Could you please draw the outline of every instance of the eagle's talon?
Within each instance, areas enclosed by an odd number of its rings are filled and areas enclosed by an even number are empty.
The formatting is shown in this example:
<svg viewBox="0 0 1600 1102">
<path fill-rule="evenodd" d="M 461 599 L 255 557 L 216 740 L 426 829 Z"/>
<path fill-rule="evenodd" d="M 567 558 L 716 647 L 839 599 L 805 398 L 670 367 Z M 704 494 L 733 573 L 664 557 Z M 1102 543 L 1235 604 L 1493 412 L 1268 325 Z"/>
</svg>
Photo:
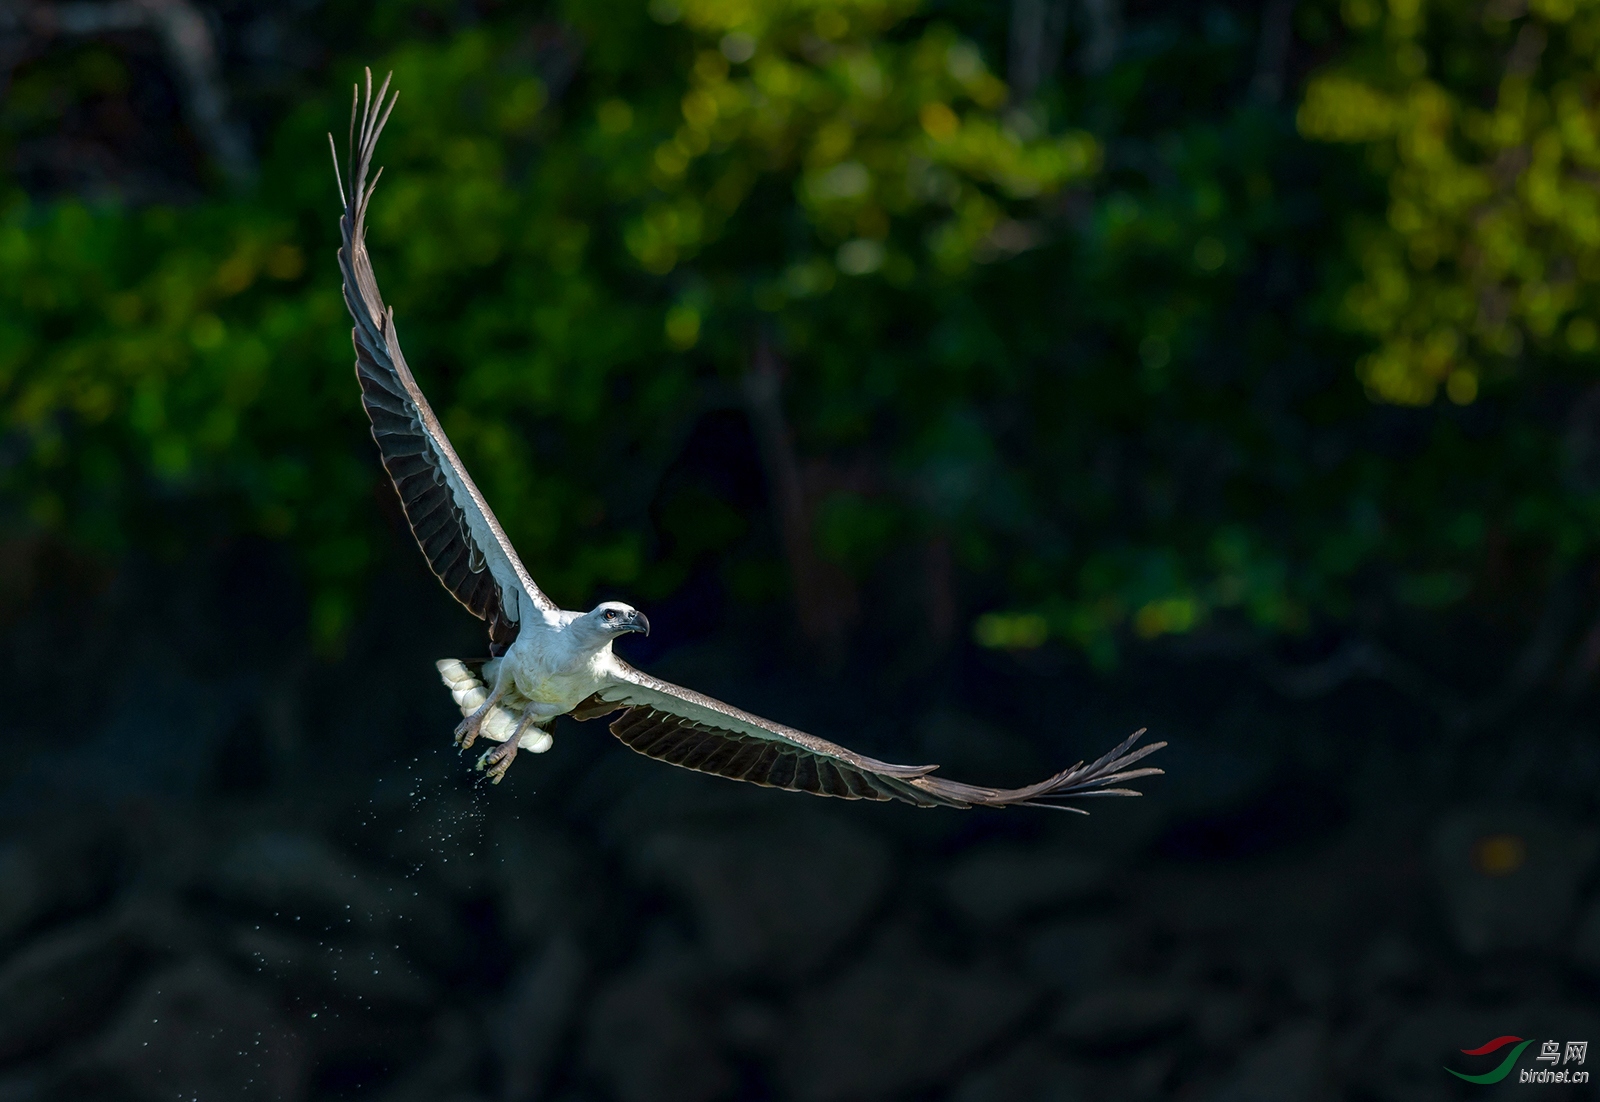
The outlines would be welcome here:
<svg viewBox="0 0 1600 1102">
<path fill-rule="evenodd" d="M 497 784 L 503 779 L 518 751 L 517 740 L 513 738 L 484 752 L 479 758 L 475 768 L 486 773 L 492 783 Z"/>
</svg>

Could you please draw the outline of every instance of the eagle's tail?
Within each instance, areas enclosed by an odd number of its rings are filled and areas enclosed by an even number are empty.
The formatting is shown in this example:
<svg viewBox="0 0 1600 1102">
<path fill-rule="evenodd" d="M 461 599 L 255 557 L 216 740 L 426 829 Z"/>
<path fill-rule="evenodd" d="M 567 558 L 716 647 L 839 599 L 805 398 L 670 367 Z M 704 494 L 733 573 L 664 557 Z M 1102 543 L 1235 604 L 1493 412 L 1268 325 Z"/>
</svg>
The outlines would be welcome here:
<svg viewBox="0 0 1600 1102">
<path fill-rule="evenodd" d="M 464 717 L 471 715 L 486 701 L 490 691 L 487 681 L 493 678 L 499 659 L 467 661 L 447 657 L 435 663 L 441 678 Z M 496 703 L 484 717 L 479 732 L 481 737 L 503 743 L 510 738 L 520 717 L 520 705 L 527 702 L 513 690 Z M 549 749 L 553 741 L 549 733 L 537 727 L 528 727 L 520 740 L 522 747 L 536 753 Z"/>
</svg>

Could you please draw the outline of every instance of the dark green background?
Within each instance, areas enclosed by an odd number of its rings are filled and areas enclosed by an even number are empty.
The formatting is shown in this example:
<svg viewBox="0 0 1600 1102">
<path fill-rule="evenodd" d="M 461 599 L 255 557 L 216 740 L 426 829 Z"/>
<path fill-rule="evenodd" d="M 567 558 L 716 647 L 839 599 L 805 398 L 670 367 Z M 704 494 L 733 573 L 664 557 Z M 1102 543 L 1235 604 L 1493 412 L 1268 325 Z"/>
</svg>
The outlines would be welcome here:
<svg viewBox="0 0 1600 1102">
<path fill-rule="evenodd" d="M 187 5 L 218 51 L 225 114 L 208 121 L 159 21 L 87 32 L 74 5 L 34 5 L 0 28 L 0 802 L 0 1099 L 718 1100 L 1466 1098 L 1464 1049 L 1500 1035 L 1593 1040 L 1600 925 L 1594 894 L 1594 673 L 1600 665 L 1595 284 L 1600 274 L 1593 111 L 1600 17 L 1581 4 L 1013 1 L 1009 3 L 248 3 Z M 1139 725 L 1170 741 L 1144 800 L 1097 803 L 1092 819 L 1016 812 L 938 813 L 792 797 L 666 769 L 570 722 L 491 792 L 447 748 L 453 714 L 431 662 L 483 652 L 482 630 L 433 583 L 409 535 L 362 418 L 334 256 L 338 203 L 324 134 L 345 135 L 348 86 L 368 64 L 398 85 L 369 241 L 409 362 L 535 579 L 566 608 L 619 597 L 648 611 L 655 631 L 621 649 L 652 670 L 889 760 L 938 761 L 962 781 L 1019 784 L 1101 751 Z"/>
</svg>

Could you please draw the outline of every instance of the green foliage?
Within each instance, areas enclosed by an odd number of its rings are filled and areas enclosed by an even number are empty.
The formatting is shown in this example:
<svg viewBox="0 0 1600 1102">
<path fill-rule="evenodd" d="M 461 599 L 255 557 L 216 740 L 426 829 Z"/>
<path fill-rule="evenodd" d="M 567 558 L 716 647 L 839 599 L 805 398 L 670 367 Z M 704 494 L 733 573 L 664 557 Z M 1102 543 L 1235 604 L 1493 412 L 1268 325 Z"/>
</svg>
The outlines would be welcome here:
<svg viewBox="0 0 1600 1102">
<path fill-rule="evenodd" d="M 1064 74 L 1033 103 L 1014 103 L 997 73 L 1000 33 L 989 5 L 928 11 L 901 0 L 659 0 L 570 4 L 555 25 L 518 11 L 426 38 L 402 38 L 412 6 L 380 3 L 359 43 L 402 92 L 383 144 L 370 243 L 411 364 L 533 574 L 569 607 L 607 589 L 660 597 L 713 555 L 736 596 L 770 600 L 776 559 L 771 527 L 715 480 L 682 475 L 686 441 L 710 413 L 736 408 L 757 348 L 773 347 L 786 365 L 782 408 L 806 477 L 815 550 L 856 584 L 934 604 L 907 557 L 948 548 L 977 642 L 1011 649 L 1064 640 L 1109 663 L 1122 641 L 1234 625 L 1264 636 L 1383 608 L 1451 608 L 1486 593 L 1493 561 L 1528 561 L 1527 584 L 1592 547 L 1596 496 L 1562 472 L 1562 438 L 1531 387 L 1541 371 L 1581 374 L 1587 285 L 1585 10 L 1560 18 L 1543 8 L 1505 28 L 1430 8 L 1301 5 L 1303 27 L 1360 24 L 1298 106 L 1262 104 L 1248 91 L 1254 29 L 1183 5 L 1152 19 L 1105 75 Z M 318 637 L 337 642 L 380 539 L 379 469 L 360 414 L 333 255 L 337 209 L 323 132 L 343 133 L 352 53 L 328 89 L 277 119 L 254 194 L 146 207 L 8 195 L 0 219 L 0 410 L 11 447 L 0 490 L 16 524 L 51 526 L 107 549 L 244 530 L 292 541 L 313 584 Z M 1486 59 L 1537 23 L 1552 45 L 1493 112 L 1465 107 L 1496 80 Z M 61 69 L 22 69 L 0 120 L 18 142 L 50 116 Z M 117 58 L 103 51 L 85 71 L 80 97 L 118 86 Z M 1372 402 L 1423 402 L 1441 382 L 1459 403 L 1402 409 Z"/>
<path fill-rule="evenodd" d="M 1012 199 L 1047 194 L 1091 168 L 1096 145 L 1081 133 L 1023 138 L 998 118 L 1005 91 L 970 44 L 942 25 L 893 43 L 881 38 L 909 14 L 891 4 L 656 10 L 664 29 L 638 10 L 573 9 L 593 60 L 581 83 L 553 106 L 533 59 L 527 22 L 465 30 L 438 41 L 404 43 L 386 59 L 404 96 L 381 151 L 390 171 L 373 216 L 372 244 L 411 359 L 510 533 L 549 587 L 574 602 L 604 584 L 661 589 L 683 565 L 646 561 L 636 490 L 698 411 L 708 379 L 741 375 L 756 326 L 815 324 L 816 304 L 853 295 L 855 282 L 881 269 L 902 288 L 962 268 Z M 11 469 L 7 496 L 40 524 L 65 526 L 77 537 L 114 548 L 131 532 L 177 539 L 166 505 L 179 498 L 226 506 L 229 524 L 296 540 L 318 590 L 318 632 L 336 638 L 371 553 L 373 467 L 349 387 L 347 327 L 328 255 L 337 207 L 320 133 L 342 128 L 340 96 L 300 106 L 279 125 L 255 196 L 170 209 L 8 199 L 0 248 L 0 356 L 7 422 L 29 455 Z M 18 80 L 11 130 L 26 130 L 59 70 Z M 708 536 L 740 527 L 708 522 L 700 535 L 676 541 L 685 556 L 713 549 Z M 879 404 L 893 399 L 895 382 L 879 380 Z M 842 413 L 859 433 L 868 409 Z"/>
<path fill-rule="evenodd" d="M 1311 82 L 1298 119 L 1308 138 L 1363 144 L 1388 181 L 1388 217 L 1359 227 L 1356 246 L 1363 276 L 1347 293 L 1343 309 L 1351 324 L 1380 342 L 1358 367 L 1363 382 L 1380 401 L 1427 405 L 1443 384 L 1451 401 L 1469 405 L 1481 387 L 1519 374 L 1528 350 L 1543 357 L 1590 359 L 1600 343 L 1594 316 L 1600 268 L 1600 200 L 1593 177 L 1600 164 L 1600 118 L 1595 105 L 1594 61 L 1600 54 L 1600 5 L 1553 0 L 1521 8 L 1460 3 L 1348 4 L 1343 17 L 1359 35 L 1353 50 Z"/>
</svg>

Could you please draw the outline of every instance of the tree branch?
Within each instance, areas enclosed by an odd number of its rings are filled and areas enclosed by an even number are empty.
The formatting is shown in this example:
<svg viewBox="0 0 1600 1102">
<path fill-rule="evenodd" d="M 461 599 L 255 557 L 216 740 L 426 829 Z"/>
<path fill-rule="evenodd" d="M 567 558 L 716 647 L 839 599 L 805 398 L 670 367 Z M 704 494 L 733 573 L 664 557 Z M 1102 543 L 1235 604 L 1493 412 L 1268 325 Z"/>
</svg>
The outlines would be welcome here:
<svg viewBox="0 0 1600 1102">
<path fill-rule="evenodd" d="M 801 469 L 781 403 L 782 364 L 768 337 L 760 337 L 743 383 L 747 413 L 763 459 L 782 544 L 790 568 L 798 622 L 806 639 L 821 648 L 824 660 L 831 663 L 841 658 L 846 636 L 855 608 L 854 588 L 842 571 L 818 557 L 812 538 L 811 517 Z"/>
<path fill-rule="evenodd" d="M 35 34 L 44 37 L 59 35 L 91 36 L 116 32 L 147 30 L 158 38 L 178 82 L 191 128 L 234 187 L 249 186 L 256 176 L 256 163 L 242 127 L 230 117 L 217 44 L 203 13 L 189 0 L 112 0 L 103 3 L 71 2 L 35 7 L 29 21 Z"/>
<path fill-rule="evenodd" d="M 1261 664 L 1265 677 L 1278 691 L 1291 698 L 1304 699 L 1325 695 L 1347 682 L 1362 677 L 1385 682 L 1437 713 L 1450 733 L 1460 737 L 1501 722 L 1554 671 L 1564 652 L 1563 644 L 1571 632 L 1577 615 L 1577 592 L 1583 572 L 1573 568 L 1558 578 L 1547 593 L 1540 618 L 1518 653 L 1501 685 L 1477 700 L 1470 700 L 1432 678 L 1418 667 L 1369 639 L 1352 639 L 1325 661 L 1292 668 L 1267 657 Z M 1600 652 L 1600 641 L 1592 638 L 1600 630 L 1598 626 L 1581 649 L 1580 662 L 1590 646 Z"/>
</svg>

